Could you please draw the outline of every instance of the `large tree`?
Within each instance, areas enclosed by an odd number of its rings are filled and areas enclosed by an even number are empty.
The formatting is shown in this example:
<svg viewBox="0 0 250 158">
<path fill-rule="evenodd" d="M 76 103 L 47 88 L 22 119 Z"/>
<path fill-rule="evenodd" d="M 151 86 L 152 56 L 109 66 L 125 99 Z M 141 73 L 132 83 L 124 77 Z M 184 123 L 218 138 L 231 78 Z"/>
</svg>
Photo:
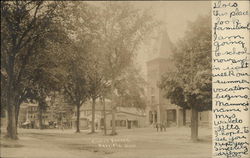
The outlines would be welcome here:
<svg viewBox="0 0 250 158">
<path fill-rule="evenodd" d="M 132 63 L 134 55 L 142 42 L 145 36 L 147 36 L 156 24 L 148 10 L 143 10 L 145 11 L 135 9 L 129 2 L 105 2 L 103 7 L 101 7 L 101 17 L 102 27 L 103 51 L 105 58 L 105 72 L 109 81 L 111 84 L 111 89 L 112 111 L 112 135 L 116 134 L 115 122 L 115 118 L 116 106 L 114 101 L 116 88 L 115 85 L 120 76 L 125 72 L 126 68 Z"/>
<path fill-rule="evenodd" d="M 39 125 L 40 129 L 43 129 L 43 125 L 42 121 L 43 117 L 43 113 L 47 111 L 46 110 L 48 106 L 46 99 L 51 96 L 51 92 L 52 93 L 55 91 L 59 91 L 61 87 L 61 76 L 60 71 L 57 64 L 57 60 L 54 55 L 54 53 L 51 49 L 47 49 L 47 51 L 43 46 L 39 54 L 38 52 L 36 56 L 31 57 L 29 63 L 30 63 L 24 73 L 26 76 L 25 83 L 28 87 L 26 89 L 27 93 L 26 94 L 26 99 L 34 100 L 38 103 Z M 42 46 L 41 42 L 39 46 Z"/>
<path fill-rule="evenodd" d="M 71 40 L 66 53 L 67 55 L 63 55 L 67 60 L 65 64 L 67 68 L 67 72 L 68 74 L 65 81 L 65 85 L 64 90 L 67 97 L 77 108 L 77 132 L 80 132 L 79 126 L 80 108 L 84 102 L 90 98 L 92 99 L 92 132 L 94 132 L 95 103 L 100 94 L 100 87 L 102 83 L 102 75 L 100 63 L 100 46 L 103 44 L 99 42 L 101 38 L 98 11 L 97 7 L 90 5 L 86 2 L 67 2 L 67 6 L 68 6 L 65 10 L 65 16 L 69 17 L 64 20 L 65 27 Z"/>
<path fill-rule="evenodd" d="M 59 14 L 59 2 L 30 1 L 1 1 L 1 83 L 3 78 L 6 85 L 4 88 L 4 93 L 1 93 L 1 98 L 6 96 L 6 99 L 3 99 L 5 105 L 7 110 L 8 116 L 7 132 L 7 136 L 12 139 L 17 139 L 17 122 L 20 104 L 25 100 L 28 85 L 24 84 L 25 77 L 24 73 L 26 69 L 29 64 L 29 58 L 37 53 L 36 50 L 39 43 L 41 39 L 46 38 L 47 33 L 53 31 L 50 26 L 53 24 L 54 20 Z"/>
<path fill-rule="evenodd" d="M 68 56 L 66 60 L 64 65 L 66 70 L 66 74 L 65 74 L 63 83 L 64 87 L 63 86 L 63 91 L 68 102 L 75 106 L 76 108 L 77 119 L 76 120 L 76 132 L 80 133 L 80 108 L 83 104 L 88 99 L 89 95 L 89 88 L 86 70 L 86 60 L 84 52 L 84 48 L 77 44 L 76 46 L 71 49 L 70 49 L 72 56 Z"/>
<path fill-rule="evenodd" d="M 106 79 L 105 81 L 105 73 L 103 70 L 103 59 L 101 55 L 102 54 L 96 53 L 99 51 L 97 50 L 96 50 L 97 52 L 93 52 L 88 62 L 88 71 L 87 75 L 89 83 L 89 94 L 92 101 L 92 120 L 91 129 L 91 133 L 94 133 L 95 131 L 95 106 L 96 100 L 97 98 L 104 99 L 105 99 L 105 94 L 108 83 Z"/>
<path fill-rule="evenodd" d="M 41 130 L 43 128 L 42 119 L 43 114 L 46 110 L 48 105 L 46 99 L 51 97 L 51 94 L 56 91 L 60 91 L 62 86 L 61 82 L 63 78 L 64 72 L 63 68 L 60 64 L 62 59 L 58 58 L 58 54 L 62 51 L 61 45 L 62 46 L 69 41 L 66 33 L 62 28 L 61 24 L 55 21 L 50 27 L 51 31 L 47 33 L 44 37 L 39 40 L 39 45 L 36 45 L 36 54 L 35 54 L 29 58 L 28 63 L 29 63 L 24 71 L 24 79 L 22 83 L 26 86 L 26 99 L 34 100 L 38 103 L 39 119 L 39 125 Z"/>
<path fill-rule="evenodd" d="M 176 44 L 173 57 L 173 60 L 175 64 L 176 70 L 175 72 L 167 73 L 162 79 L 160 87 L 165 90 L 167 99 L 168 98 L 177 105 L 185 109 L 190 107 L 191 111 L 191 139 L 196 142 L 198 138 L 198 112 L 209 110 L 211 110 L 212 106 L 212 81 L 211 58 L 211 20 L 210 16 L 200 16 L 194 22 L 190 22 L 186 33 L 184 37 Z"/>
</svg>

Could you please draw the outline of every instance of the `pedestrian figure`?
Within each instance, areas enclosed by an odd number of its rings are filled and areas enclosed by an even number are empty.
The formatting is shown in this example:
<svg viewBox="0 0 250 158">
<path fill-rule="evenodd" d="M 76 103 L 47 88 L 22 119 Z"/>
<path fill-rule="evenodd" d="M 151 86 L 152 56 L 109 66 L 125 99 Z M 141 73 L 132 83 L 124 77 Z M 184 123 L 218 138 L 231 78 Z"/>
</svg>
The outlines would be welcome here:
<svg viewBox="0 0 250 158">
<path fill-rule="evenodd" d="M 163 127 L 162 123 L 161 122 L 160 125 L 160 129 L 162 133 Z"/>
<path fill-rule="evenodd" d="M 95 125 L 96 127 L 96 131 L 98 127 L 98 123 L 96 123 Z"/>
<path fill-rule="evenodd" d="M 163 125 L 164 131 L 166 131 L 166 123 L 165 121 Z"/>
<path fill-rule="evenodd" d="M 156 124 L 157 131 L 158 133 L 159 127 L 158 123 L 156 123 Z"/>
<path fill-rule="evenodd" d="M 61 128 L 63 132 L 64 130 L 64 124 L 62 122 Z"/>
</svg>

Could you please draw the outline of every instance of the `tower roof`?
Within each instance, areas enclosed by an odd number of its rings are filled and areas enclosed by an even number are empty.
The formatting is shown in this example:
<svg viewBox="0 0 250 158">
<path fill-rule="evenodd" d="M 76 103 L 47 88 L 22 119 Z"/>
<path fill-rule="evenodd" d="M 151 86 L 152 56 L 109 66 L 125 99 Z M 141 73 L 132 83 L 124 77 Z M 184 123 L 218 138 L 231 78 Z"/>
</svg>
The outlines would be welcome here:
<svg viewBox="0 0 250 158">
<path fill-rule="evenodd" d="M 154 43 L 153 47 L 152 52 L 154 55 L 154 57 L 150 60 L 153 60 L 159 58 L 169 59 L 172 53 L 173 44 L 172 43 L 170 39 L 166 29 L 163 29 L 158 32 L 158 35 Z"/>
</svg>

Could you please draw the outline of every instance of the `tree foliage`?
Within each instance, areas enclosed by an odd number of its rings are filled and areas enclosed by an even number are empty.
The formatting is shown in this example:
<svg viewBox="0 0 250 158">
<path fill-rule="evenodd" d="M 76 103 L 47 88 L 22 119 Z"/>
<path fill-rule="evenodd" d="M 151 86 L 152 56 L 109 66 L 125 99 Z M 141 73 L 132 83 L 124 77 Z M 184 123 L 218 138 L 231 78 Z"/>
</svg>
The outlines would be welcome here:
<svg viewBox="0 0 250 158">
<path fill-rule="evenodd" d="M 166 93 L 166 97 L 170 99 L 172 103 L 173 103 L 184 108 L 190 108 L 190 106 L 194 106 L 198 111 L 210 110 L 212 106 L 212 95 L 211 54 L 211 25 L 209 19 L 211 18 L 207 16 L 201 16 L 195 21 L 189 23 L 187 31 L 183 39 L 180 40 L 176 45 L 174 50 L 173 59 L 176 70 L 173 72 L 166 73 L 162 78 L 160 86 Z"/>
<path fill-rule="evenodd" d="M 144 11 L 135 9 L 129 2 L 105 2 L 98 6 L 90 5 L 90 2 L 86 2 L 32 1 L 1 1 L 1 108 L 6 107 L 8 114 L 8 136 L 14 139 L 17 139 L 17 130 L 16 126 L 20 105 L 24 100 L 35 100 L 41 105 L 41 109 L 46 107 L 46 98 L 54 91 L 63 91 L 65 97 L 70 104 L 77 107 L 78 132 L 79 128 L 80 106 L 88 99 L 96 100 L 98 97 L 109 98 L 114 102 L 113 107 L 121 102 L 115 104 L 114 94 L 115 90 L 119 94 L 117 98 L 123 100 L 121 105 L 143 107 L 143 90 L 140 77 L 137 70 L 131 69 L 135 53 L 144 39 L 157 24 L 153 19 L 148 10 Z"/>
<path fill-rule="evenodd" d="M 198 140 L 198 111 L 212 110 L 212 80 L 211 57 L 211 20 L 210 16 L 199 16 L 196 21 L 189 23 L 187 32 L 184 37 L 176 46 L 174 51 L 173 60 L 176 68 L 176 72 L 167 73 L 162 79 L 160 87 L 166 91 L 166 97 L 170 99 L 175 104 L 184 108 L 191 108 L 191 138 L 194 142 Z"/>
<path fill-rule="evenodd" d="M 97 24 L 98 19 L 95 8 L 91 6 L 84 2 L 67 2 L 67 7 L 64 14 L 65 18 L 64 23 L 66 30 L 67 34 L 71 41 L 63 47 L 67 47 L 67 49 L 63 51 L 61 57 L 63 61 L 61 65 L 64 65 L 65 75 L 63 81 L 63 90 L 66 98 L 71 104 L 76 106 L 77 112 L 77 132 L 80 132 L 79 124 L 80 120 L 80 108 L 90 97 L 96 99 L 99 95 L 99 87 L 101 83 L 102 77 L 99 71 L 101 67 L 100 68 L 98 58 L 99 49 L 98 36 L 101 35 L 97 33 L 98 23 Z"/>
<path fill-rule="evenodd" d="M 144 88 L 146 84 L 145 80 L 142 78 L 138 68 L 137 70 L 134 65 L 127 67 L 126 73 L 123 74 L 123 75 L 118 81 L 115 86 L 116 88 L 117 86 L 117 93 L 115 98 L 117 107 L 118 106 L 125 107 L 133 107 L 141 109 L 145 109 L 146 104 L 145 100 L 145 90 Z"/>
<path fill-rule="evenodd" d="M 19 110 L 20 104 L 26 99 L 29 85 L 25 84 L 30 82 L 26 81 L 27 77 L 25 73 L 29 64 L 30 58 L 36 55 L 41 41 L 42 41 L 49 36 L 46 35 L 53 31 L 52 27 L 49 27 L 56 21 L 56 17 L 61 13 L 58 9 L 61 3 L 57 2 L 30 1 L 1 1 L 1 84 L 5 82 L 4 91 L 1 95 L 1 98 L 6 95 L 6 98 L 3 103 L 7 107 L 8 115 L 8 126 L 7 128 L 8 132 L 7 136 L 13 139 L 17 139 L 17 133 L 16 126 Z"/>
<path fill-rule="evenodd" d="M 132 64 L 135 53 L 138 49 L 143 40 L 158 23 L 155 21 L 148 10 L 144 10 L 144 11 L 136 9 L 128 2 L 106 2 L 101 9 L 101 29 L 103 49 L 104 56 L 105 60 L 104 61 L 105 65 L 104 70 L 107 75 L 107 79 L 111 84 L 112 115 L 112 134 L 116 134 L 115 129 L 115 112 L 116 108 L 115 99 L 115 91 L 117 91 L 117 87 L 115 87 L 124 73 L 126 73 L 127 67 Z"/>
</svg>

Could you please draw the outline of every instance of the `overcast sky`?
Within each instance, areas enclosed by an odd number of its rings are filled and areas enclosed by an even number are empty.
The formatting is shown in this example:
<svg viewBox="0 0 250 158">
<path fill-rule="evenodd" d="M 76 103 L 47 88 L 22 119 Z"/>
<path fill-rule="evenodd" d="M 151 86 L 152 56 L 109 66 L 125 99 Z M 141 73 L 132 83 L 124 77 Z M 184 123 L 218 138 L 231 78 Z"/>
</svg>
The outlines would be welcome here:
<svg viewBox="0 0 250 158">
<path fill-rule="evenodd" d="M 155 17 L 165 23 L 169 33 L 169 35 L 173 42 L 174 42 L 179 39 L 178 38 L 182 37 L 184 32 L 185 32 L 186 26 L 187 21 L 194 21 L 200 13 L 201 15 L 208 14 L 209 14 L 211 9 L 210 1 L 155 1 L 157 2 L 151 1 L 138 1 L 136 2 L 131 2 L 137 7 L 142 9 L 151 7 L 153 12 L 156 16 Z"/>
<path fill-rule="evenodd" d="M 174 43 L 184 36 L 185 31 L 187 28 L 187 22 L 196 20 L 196 18 L 200 15 L 205 15 L 210 14 L 211 6 L 211 2 L 209 1 L 138 1 L 136 2 L 131 2 L 138 8 L 145 9 L 151 7 L 154 14 L 157 19 L 163 21 L 169 35 L 171 41 Z M 154 52 L 150 52 L 150 47 L 153 47 L 149 45 L 147 47 L 143 47 L 138 53 L 138 61 L 139 65 L 142 69 L 143 75 L 144 73 L 145 76 L 146 66 L 145 62 L 151 58 L 153 55 L 154 57 Z"/>
</svg>

